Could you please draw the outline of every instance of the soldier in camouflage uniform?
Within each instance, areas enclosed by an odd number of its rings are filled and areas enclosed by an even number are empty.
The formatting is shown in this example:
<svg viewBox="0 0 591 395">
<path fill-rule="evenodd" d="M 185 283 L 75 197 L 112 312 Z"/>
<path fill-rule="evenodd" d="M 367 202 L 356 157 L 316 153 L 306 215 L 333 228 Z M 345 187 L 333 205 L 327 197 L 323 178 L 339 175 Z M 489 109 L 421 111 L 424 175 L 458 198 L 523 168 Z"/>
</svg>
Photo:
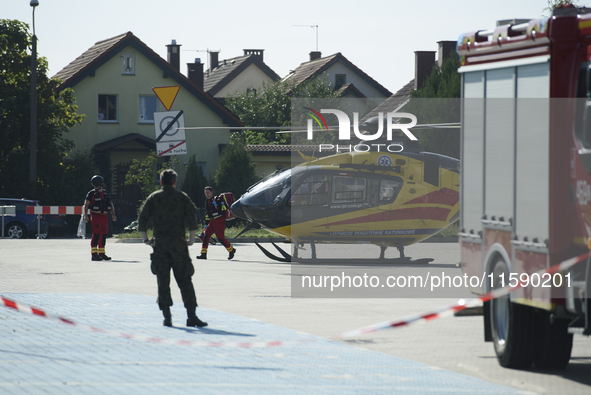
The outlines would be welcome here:
<svg viewBox="0 0 591 395">
<path fill-rule="evenodd" d="M 151 219 L 154 231 L 154 251 L 151 255 L 151 272 L 157 276 L 158 290 L 158 304 L 164 315 L 163 326 L 172 326 L 172 321 L 170 308 L 173 304 L 170 288 L 170 270 L 172 269 L 181 293 L 188 317 L 187 326 L 207 326 L 206 322 L 201 321 L 196 315 L 197 300 L 191 278 L 194 273 L 194 268 L 187 248 L 194 243 L 197 226 L 196 209 L 188 195 L 175 189 L 177 177 L 175 170 L 168 169 L 161 172 L 160 181 L 163 188 L 151 194 L 141 207 L 138 219 L 138 228 L 146 245 L 153 242 L 147 238 L 147 224 Z M 188 220 L 190 234 L 189 241 L 185 239 L 185 220 Z"/>
</svg>

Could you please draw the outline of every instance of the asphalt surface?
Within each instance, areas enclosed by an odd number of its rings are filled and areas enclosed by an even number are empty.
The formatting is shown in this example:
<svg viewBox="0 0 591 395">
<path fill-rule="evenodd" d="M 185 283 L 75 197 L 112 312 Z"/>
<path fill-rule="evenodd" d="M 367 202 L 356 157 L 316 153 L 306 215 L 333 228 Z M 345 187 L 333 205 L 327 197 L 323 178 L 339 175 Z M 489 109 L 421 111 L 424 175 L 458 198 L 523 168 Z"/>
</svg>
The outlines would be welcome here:
<svg viewBox="0 0 591 395">
<path fill-rule="evenodd" d="M 0 241 L 0 295 L 66 317 L 79 324 L 72 326 L 0 306 L 0 394 L 39 394 L 186 393 L 193 390 L 202 393 L 402 393 L 591 394 L 591 339 L 576 334 L 571 363 L 564 371 L 510 370 L 498 366 L 491 343 L 483 343 L 482 317 L 449 317 L 397 329 L 390 329 L 340 341 L 332 340 L 334 335 L 374 323 L 426 312 L 438 307 L 455 303 L 462 294 L 461 289 L 451 297 L 435 297 L 422 293 L 408 297 L 372 297 L 362 292 L 338 297 L 292 297 L 292 265 L 268 260 L 253 243 L 236 243 L 237 253 L 233 261 L 226 260 L 227 252 L 220 246 L 211 246 L 207 261 L 192 260 L 197 271 L 193 279 L 197 293 L 199 318 L 210 323 L 207 328 L 188 328 L 184 326 L 186 317 L 178 289 L 173 283 L 173 328 L 163 327 L 161 314 L 156 304 L 156 280 L 149 270 L 150 247 L 137 243 L 115 243 L 109 239 L 106 249 L 111 261 L 91 262 L 89 239 L 4 240 Z M 451 276 L 462 274 L 455 265 L 459 260 L 459 246 L 455 243 L 425 243 L 407 248 L 407 254 L 415 258 L 435 258 L 429 265 L 400 264 L 387 269 L 399 274 L 445 273 Z M 120 333 L 199 343 L 191 345 L 169 345 L 122 337 Z M 368 246 L 363 259 L 377 257 L 380 249 Z M 335 256 L 336 252 L 318 246 L 319 257 Z M 244 347 L 269 341 L 281 342 L 275 347 Z M 89 331 L 86 324 L 112 332 L 108 334 Z M 193 258 L 199 253 L 200 245 L 189 247 Z M 342 246 L 338 252 L 353 258 Z M 386 257 L 395 257 L 395 251 L 388 250 Z M 216 347 L 204 342 L 217 342 Z"/>
</svg>

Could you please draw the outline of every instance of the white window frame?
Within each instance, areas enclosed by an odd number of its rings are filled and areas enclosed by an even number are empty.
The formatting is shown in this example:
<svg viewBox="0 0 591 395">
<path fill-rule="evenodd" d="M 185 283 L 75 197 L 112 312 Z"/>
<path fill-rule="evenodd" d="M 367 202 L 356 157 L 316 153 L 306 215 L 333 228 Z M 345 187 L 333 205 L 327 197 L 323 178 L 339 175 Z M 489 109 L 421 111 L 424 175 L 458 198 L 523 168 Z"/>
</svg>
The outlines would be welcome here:
<svg viewBox="0 0 591 395">
<path fill-rule="evenodd" d="M 159 108 L 158 100 L 156 96 L 150 95 L 139 95 L 138 100 L 138 123 L 154 124 L 154 116 L 152 112 L 152 119 L 147 118 L 146 114 L 145 113 L 146 106 L 142 106 L 142 100 L 146 98 L 153 98 L 155 102 L 155 105 L 154 112 L 157 112 Z"/>
<path fill-rule="evenodd" d="M 135 63 L 134 54 L 132 53 L 123 53 L 122 56 L 122 74 L 125 75 L 134 75 L 135 73 Z"/>
<path fill-rule="evenodd" d="M 118 95 L 114 94 L 98 94 L 97 101 L 97 121 L 100 123 L 117 123 L 118 121 Z M 115 99 L 115 119 L 109 119 L 109 110 L 106 106 L 104 109 L 104 113 L 105 117 L 104 119 L 100 119 L 100 113 L 101 107 L 100 98 L 101 96 L 112 97 L 116 98 Z"/>
</svg>

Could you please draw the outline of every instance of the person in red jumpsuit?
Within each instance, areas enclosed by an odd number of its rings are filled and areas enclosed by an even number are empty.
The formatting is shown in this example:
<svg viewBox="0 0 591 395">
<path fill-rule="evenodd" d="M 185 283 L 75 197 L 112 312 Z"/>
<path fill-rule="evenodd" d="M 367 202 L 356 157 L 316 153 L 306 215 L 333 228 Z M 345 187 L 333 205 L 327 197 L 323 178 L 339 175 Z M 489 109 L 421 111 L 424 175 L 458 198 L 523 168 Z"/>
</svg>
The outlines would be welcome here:
<svg viewBox="0 0 591 395">
<path fill-rule="evenodd" d="M 85 201 L 83 214 L 85 222 L 91 221 L 92 234 L 91 245 L 91 261 L 111 260 L 111 258 L 105 254 L 106 235 L 108 231 L 108 222 L 107 211 L 110 211 L 113 221 L 116 221 L 116 217 L 114 207 L 109 195 L 103 188 L 104 178 L 98 175 L 92 176 L 91 184 L 95 187 L 87 193 Z M 89 208 L 90 209 L 90 219 L 88 213 Z"/>
<path fill-rule="evenodd" d="M 207 259 L 207 255 L 208 245 L 211 237 L 214 233 L 218 239 L 229 253 L 228 259 L 233 259 L 236 249 L 229 243 L 224 234 L 225 230 L 225 222 L 228 212 L 228 208 L 223 198 L 213 196 L 213 187 L 207 186 L 204 190 L 206 198 L 205 208 L 206 212 L 206 226 L 204 234 L 201 252 L 201 255 L 197 256 L 197 259 Z"/>
</svg>

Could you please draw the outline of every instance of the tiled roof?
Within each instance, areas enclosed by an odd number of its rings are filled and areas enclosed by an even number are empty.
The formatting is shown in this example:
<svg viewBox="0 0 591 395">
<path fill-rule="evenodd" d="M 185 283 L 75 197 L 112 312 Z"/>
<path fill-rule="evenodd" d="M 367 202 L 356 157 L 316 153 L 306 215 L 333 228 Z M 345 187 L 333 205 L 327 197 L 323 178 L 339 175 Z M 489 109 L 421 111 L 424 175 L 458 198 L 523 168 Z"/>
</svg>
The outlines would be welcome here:
<svg viewBox="0 0 591 395">
<path fill-rule="evenodd" d="M 123 144 L 130 141 L 135 141 L 149 148 L 154 149 L 156 148 L 156 142 L 155 140 L 142 135 L 138 133 L 132 133 L 122 136 L 96 144 L 93 148 L 93 150 L 98 151 L 105 151 L 113 148 Z"/>
<path fill-rule="evenodd" d="M 337 92 L 338 92 L 339 97 L 344 97 L 349 94 L 352 94 L 358 98 L 366 98 L 366 96 L 360 91 L 355 87 L 353 83 L 347 83 L 342 86 Z"/>
<path fill-rule="evenodd" d="M 131 31 L 123 34 L 98 42 L 61 70 L 53 78 L 58 78 L 63 81 L 67 81 L 94 61 L 104 55 L 111 48 L 129 35 L 132 35 Z"/>
<path fill-rule="evenodd" d="M 57 89 L 58 91 L 68 87 L 73 87 L 87 77 L 95 75 L 95 71 L 127 47 L 131 46 L 161 69 L 165 76 L 169 77 L 192 94 L 221 118 L 230 126 L 243 126 L 242 122 L 230 111 L 202 89 L 183 75 L 168 62 L 163 59 L 131 32 L 125 33 L 96 43 L 76 59 L 57 73 L 54 77 L 59 78 L 62 82 Z"/>
<path fill-rule="evenodd" d="M 311 152 L 318 151 L 318 145 L 246 145 L 246 151 L 251 152 L 296 152 L 294 151 Z"/>
<path fill-rule="evenodd" d="M 290 156 L 299 158 L 299 155 L 297 151 L 309 156 L 322 157 L 336 153 L 336 149 L 323 148 L 320 153 L 318 145 L 246 145 L 245 150 L 255 155 L 264 156 Z"/>
<path fill-rule="evenodd" d="M 204 90 L 213 96 L 219 92 L 226 85 L 235 78 L 243 71 L 252 64 L 254 64 L 274 81 L 280 80 L 279 76 L 262 61 L 260 56 L 250 54 L 220 61 L 218 66 L 210 70 L 209 68 L 204 74 Z"/>
<path fill-rule="evenodd" d="M 292 72 L 283 79 L 294 86 L 297 86 L 320 75 L 327 70 L 330 66 L 336 62 L 340 62 L 343 64 L 379 91 L 385 96 L 391 96 L 392 93 L 364 72 L 347 59 L 340 52 L 329 56 L 302 63 Z"/>
<path fill-rule="evenodd" d="M 283 79 L 283 81 L 288 81 L 291 85 L 297 86 L 302 83 L 314 77 L 319 75 L 331 64 L 335 61 L 340 53 L 338 53 L 326 57 L 317 59 L 307 62 L 301 63 L 296 69 Z"/>
<path fill-rule="evenodd" d="M 246 56 L 241 56 L 226 60 L 222 60 L 217 67 L 213 68 L 212 70 L 208 69 L 205 73 L 204 78 L 204 91 L 210 91 L 215 85 L 221 81 L 233 71 L 236 69 L 252 55 L 248 55 Z"/>
<path fill-rule="evenodd" d="M 368 119 L 378 115 L 379 112 L 382 112 L 385 116 L 388 112 L 392 112 L 396 110 L 401 106 L 405 104 L 410 98 L 411 91 L 414 89 L 414 78 L 393 95 L 388 98 L 364 117 L 361 121 L 364 121 Z"/>
</svg>

